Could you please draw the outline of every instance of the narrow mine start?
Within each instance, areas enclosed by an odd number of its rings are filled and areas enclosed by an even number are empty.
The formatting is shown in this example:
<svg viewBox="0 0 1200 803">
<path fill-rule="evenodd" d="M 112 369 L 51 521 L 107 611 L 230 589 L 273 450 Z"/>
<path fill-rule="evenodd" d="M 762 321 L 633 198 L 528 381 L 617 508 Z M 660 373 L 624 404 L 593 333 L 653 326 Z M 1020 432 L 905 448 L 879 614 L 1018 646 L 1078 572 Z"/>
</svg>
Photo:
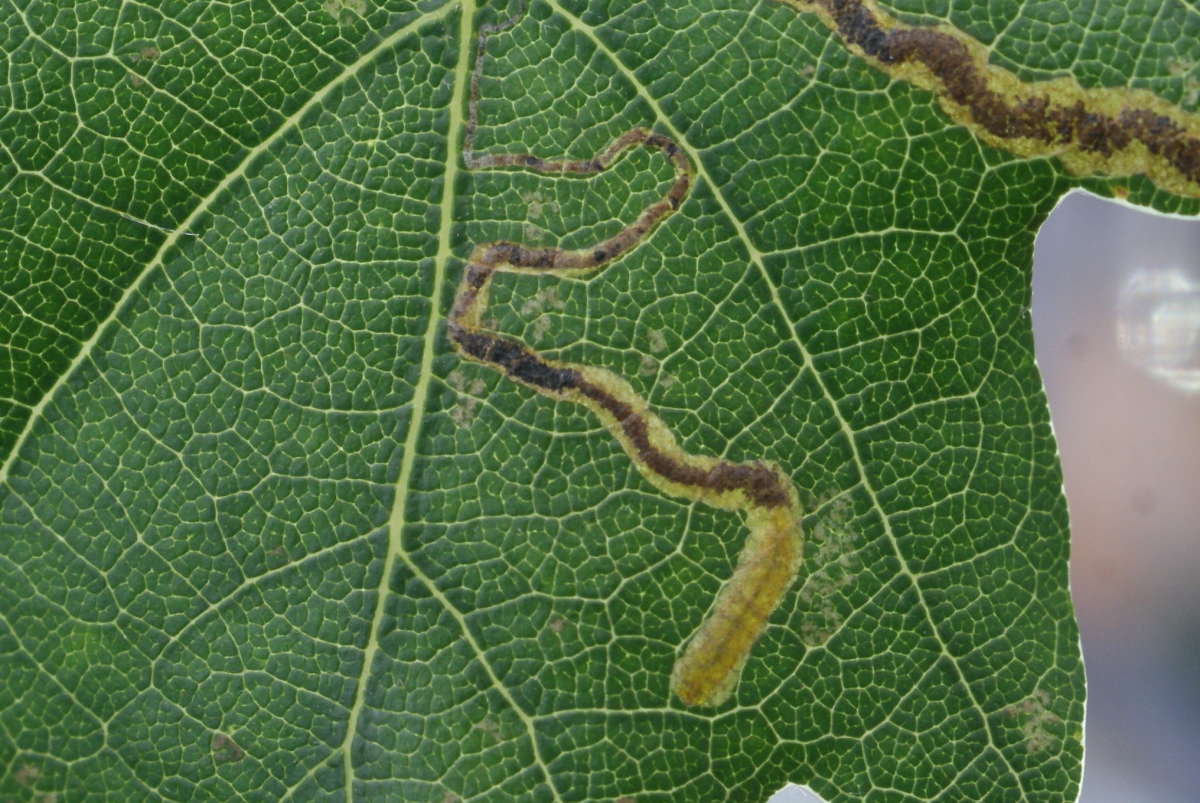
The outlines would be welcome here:
<svg viewBox="0 0 1200 803">
<path fill-rule="evenodd" d="M 596 271 L 629 253 L 685 201 L 694 179 L 688 158 L 671 138 L 638 127 L 625 132 L 592 158 L 549 160 L 530 154 L 477 155 L 473 147 L 478 118 L 479 82 L 488 37 L 517 23 L 520 13 L 501 24 L 481 26 L 471 83 L 463 157 L 469 170 L 514 169 L 556 176 L 590 177 L 608 169 L 628 151 L 639 146 L 661 154 L 674 168 L 674 179 L 663 197 L 647 206 L 632 223 L 613 236 L 586 249 L 570 250 L 499 241 L 474 246 L 452 305 L 446 332 L 461 355 L 493 368 L 513 380 L 553 399 L 581 404 L 597 415 L 646 479 L 666 494 L 742 513 L 749 531 L 733 575 L 672 670 L 671 688 L 686 705 L 716 706 L 730 697 L 752 647 L 797 574 L 801 558 L 801 513 L 794 485 L 778 466 L 761 460 L 741 464 L 683 451 L 665 424 L 626 380 L 605 368 L 552 361 L 519 340 L 488 330 L 482 323 L 489 285 L 498 273 L 512 272 L 581 275 Z"/>
</svg>

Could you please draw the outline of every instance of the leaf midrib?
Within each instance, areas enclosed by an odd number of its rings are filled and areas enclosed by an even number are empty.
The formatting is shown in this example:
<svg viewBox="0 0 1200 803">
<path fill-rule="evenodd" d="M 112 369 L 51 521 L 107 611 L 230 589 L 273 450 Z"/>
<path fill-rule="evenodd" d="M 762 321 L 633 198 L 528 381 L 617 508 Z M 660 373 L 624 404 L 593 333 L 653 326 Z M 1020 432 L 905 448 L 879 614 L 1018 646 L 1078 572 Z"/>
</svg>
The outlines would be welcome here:
<svg viewBox="0 0 1200 803">
<path fill-rule="evenodd" d="M 459 52 L 453 76 L 454 83 L 449 104 L 438 240 L 430 298 L 430 310 L 423 341 L 421 358 L 393 501 L 388 527 L 387 547 L 376 596 L 376 604 L 363 653 L 360 671 L 341 749 L 344 777 L 344 794 L 347 801 L 353 800 L 354 780 L 353 747 L 376 653 L 392 576 L 398 559 L 424 585 L 432 597 L 454 618 L 465 640 L 494 687 L 522 722 L 535 760 L 555 801 L 562 800 L 549 768 L 541 754 L 533 718 L 523 710 L 495 672 L 483 648 L 469 628 L 466 618 L 404 548 L 403 537 L 407 522 L 407 502 L 428 400 L 432 388 L 433 364 L 439 331 L 443 320 L 441 306 L 449 262 L 454 256 L 451 235 L 454 224 L 455 191 L 462 152 L 459 144 L 463 134 L 466 90 L 470 82 L 471 44 L 474 40 L 475 0 L 459 0 L 460 14 L 458 37 Z"/>
<path fill-rule="evenodd" d="M 109 314 L 98 322 L 90 337 L 85 340 L 74 357 L 30 411 L 24 426 L 0 466 L 0 486 L 6 485 L 10 474 L 31 434 L 54 398 L 90 357 L 110 329 L 130 307 L 151 276 L 164 264 L 165 257 L 181 239 L 192 234 L 191 229 L 235 183 L 244 177 L 260 155 L 267 152 L 278 142 L 296 128 L 308 113 L 319 105 L 335 90 L 399 42 L 423 27 L 446 16 L 457 7 L 455 3 L 447 3 L 440 7 L 425 13 L 385 37 L 317 91 L 256 146 L 247 150 L 241 161 L 207 195 L 200 199 L 193 211 L 169 233 L 145 267 L 129 284 L 113 306 Z"/>
</svg>

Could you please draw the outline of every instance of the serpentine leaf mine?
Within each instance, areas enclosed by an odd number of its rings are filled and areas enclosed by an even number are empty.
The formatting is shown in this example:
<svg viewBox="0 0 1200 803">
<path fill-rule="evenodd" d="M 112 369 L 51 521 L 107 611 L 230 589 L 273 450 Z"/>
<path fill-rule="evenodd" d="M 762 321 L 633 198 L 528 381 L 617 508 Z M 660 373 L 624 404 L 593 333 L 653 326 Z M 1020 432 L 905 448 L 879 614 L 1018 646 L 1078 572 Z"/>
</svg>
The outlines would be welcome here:
<svg viewBox="0 0 1200 803">
<path fill-rule="evenodd" d="M 672 139 L 638 127 L 621 134 L 593 158 L 580 160 L 547 160 L 531 154 L 478 155 L 473 148 L 477 116 L 479 78 L 488 36 L 515 24 L 519 15 L 499 25 L 481 26 L 471 89 L 464 153 L 465 165 L 474 170 L 521 169 L 547 175 L 588 177 L 605 171 L 631 149 L 641 147 L 661 153 L 675 169 L 674 180 L 664 196 L 644 209 L 636 220 L 612 237 L 583 250 L 528 246 L 512 242 L 491 242 L 475 245 L 456 293 L 448 323 L 449 338 L 461 354 L 493 368 L 520 383 L 551 398 L 584 405 L 602 421 L 646 479 L 666 494 L 742 513 L 749 531 L 732 578 L 719 594 L 709 614 L 676 663 L 671 678 L 672 691 L 687 705 L 717 706 L 730 696 L 751 648 L 797 575 L 801 554 L 801 513 L 795 488 L 778 466 L 759 460 L 741 464 L 683 451 L 663 421 L 625 379 L 603 368 L 552 361 L 520 341 L 488 330 L 483 324 L 489 284 L 498 273 L 517 272 L 581 275 L 600 269 L 636 248 L 662 221 L 682 205 L 694 178 L 689 160 Z"/>
<path fill-rule="evenodd" d="M 661 153 L 676 171 L 668 191 L 617 234 L 589 248 L 574 250 L 501 241 L 477 244 L 472 251 L 449 316 L 448 333 L 457 351 L 546 396 L 588 407 L 605 425 L 646 479 L 666 494 L 742 513 L 750 531 L 734 573 L 673 669 L 672 690 L 687 705 L 718 705 L 730 696 L 751 648 L 797 574 L 801 558 L 800 509 L 794 485 L 779 467 L 761 460 L 739 463 L 683 452 L 665 424 L 625 379 L 603 368 L 552 361 L 520 341 L 489 330 L 483 323 L 489 284 L 498 273 L 514 272 L 582 276 L 595 272 L 633 250 L 685 201 L 693 179 L 692 164 L 676 142 L 666 135 L 639 128 L 626 131 L 590 159 L 546 159 L 530 153 L 479 155 L 473 149 L 478 117 L 479 85 L 488 37 L 509 28 L 523 16 L 523 8 L 505 22 L 479 27 L 462 158 L 471 170 L 525 170 L 544 175 L 590 177 L 606 170 L 637 146 Z M 1056 157 L 1074 175 L 1146 176 L 1166 191 L 1200 197 L 1200 119 L 1144 91 L 1120 88 L 1083 89 L 1072 77 L 1030 83 L 988 62 L 988 47 L 951 27 L 906 25 L 882 11 L 870 0 L 777 0 L 800 12 L 815 13 L 850 49 L 887 74 L 935 94 L 946 114 L 985 142 L 1025 158 Z"/>
<path fill-rule="evenodd" d="M 799 11 L 813 12 L 856 53 L 887 74 L 936 94 L 946 115 L 965 126 L 986 143 L 1026 158 L 1055 156 L 1074 175 L 1130 176 L 1143 174 L 1160 187 L 1177 195 L 1200 196 L 1200 119 L 1145 91 L 1121 88 L 1082 88 L 1073 77 L 1026 83 L 1008 70 L 988 64 L 988 46 L 952 28 L 905 25 L 879 9 L 871 0 L 777 0 Z"/>
</svg>

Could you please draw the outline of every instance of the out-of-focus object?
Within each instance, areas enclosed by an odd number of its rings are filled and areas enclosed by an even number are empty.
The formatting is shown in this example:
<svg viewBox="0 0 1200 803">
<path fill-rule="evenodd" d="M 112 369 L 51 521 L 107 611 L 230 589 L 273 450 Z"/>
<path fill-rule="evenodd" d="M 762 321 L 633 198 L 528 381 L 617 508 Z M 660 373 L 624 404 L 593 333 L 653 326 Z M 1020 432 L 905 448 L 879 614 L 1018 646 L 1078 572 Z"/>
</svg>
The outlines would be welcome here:
<svg viewBox="0 0 1200 803">
<path fill-rule="evenodd" d="M 824 799 L 807 787 L 789 783 L 770 798 L 767 803 L 827 803 Z"/>
<path fill-rule="evenodd" d="M 1140 268 L 1133 272 L 1120 290 L 1117 306 L 1117 341 L 1122 356 L 1154 377 L 1175 388 L 1188 393 L 1200 392 L 1200 279 L 1179 268 L 1152 269 Z"/>
<path fill-rule="evenodd" d="M 1061 453 L 1071 524 L 1071 586 L 1081 631 L 1088 686 L 1082 803 L 1195 803 L 1200 782 L 1200 762 L 1194 761 L 1200 739 L 1200 655 L 1194 647 L 1200 628 L 1200 537 L 1200 495 L 1197 483 L 1200 471 L 1200 341 L 1200 221 L 1158 216 L 1080 192 L 1065 197 L 1038 234 L 1032 296 L 1035 341 Z"/>
</svg>

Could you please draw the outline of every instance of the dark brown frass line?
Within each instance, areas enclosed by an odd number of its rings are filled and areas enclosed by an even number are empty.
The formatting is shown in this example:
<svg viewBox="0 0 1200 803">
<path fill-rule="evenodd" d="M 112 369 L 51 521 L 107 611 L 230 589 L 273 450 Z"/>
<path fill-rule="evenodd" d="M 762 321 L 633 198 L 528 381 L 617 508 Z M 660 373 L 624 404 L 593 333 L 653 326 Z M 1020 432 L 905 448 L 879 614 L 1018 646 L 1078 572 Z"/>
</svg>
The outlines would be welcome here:
<svg viewBox="0 0 1200 803">
<path fill-rule="evenodd" d="M 676 177 L 666 196 L 646 208 L 636 221 L 612 237 L 588 249 L 573 251 L 550 247 L 530 247 L 511 242 L 493 242 L 476 247 L 457 293 L 448 328 L 450 338 L 466 355 L 501 369 L 511 378 L 554 395 L 572 389 L 593 401 L 619 422 L 625 434 L 637 450 L 638 456 L 651 470 L 676 484 L 705 487 L 717 492 L 742 490 L 758 504 L 773 506 L 787 504 L 787 493 L 775 472 L 763 466 L 735 464 L 723 461 L 707 472 L 685 464 L 656 448 L 649 439 L 647 423 L 636 410 L 601 386 L 584 378 L 578 369 L 553 365 L 523 343 L 481 329 L 471 318 L 498 266 L 550 273 L 596 269 L 620 257 L 639 244 L 660 221 L 680 206 L 690 187 L 691 177 L 687 158 L 670 138 L 635 128 L 621 135 L 594 159 L 578 161 L 548 161 L 524 154 L 475 157 L 476 167 L 500 168 L 517 167 L 546 174 L 586 176 L 604 171 L 627 149 L 639 145 L 662 152 L 676 167 Z"/>
<path fill-rule="evenodd" d="M 1069 104 L 1056 103 L 1052 95 L 1029 83 L 1029 96 L 1011 101 L 993 89 L 978 62 L 962 39 L 936 28 L 902 25 L 887 19 L 865 0 L 780 0 L 801 10 L 822 10 L 844 41 L 885 67 L 907 64 L 920 64 L 939 81 L 945 97 L 969 111 L 974 123 L 999 140 L 1022 138 L 1050 145 L 1078 144 L 1082 151 L 1108 157 L 1138 141 L 1153 155 L 1161 157 L 1189 182 L 1200 185 L 1200 138 L 1165 114 L 1138 105 L 1123 105 L 1115 114 L 1088 108 L 1080 98 Z"/>
<path fill-rule="evenodd" d="M 690 161 L 670 137 L 640 128 L 627 130 L 592 158 L 549 160 L 530 154 L 476 154 L 474 148 L 480 78 L 487 37 L 514 24 L 522 12 L 505 22 L 481 27 L 471 87 L 463 156 L 467 167 L 474 170 L 524 170 L 543 175 L 586 178 L 607 170 L 628 151 L 639 146 L 660 154 L 674 167 L 674 177 L 666 193 L 617 234 L 590 247 L 578 250 L 533 246 L 502 240 L 474 246 L 454 299 L 447 326 L 449 340 L 461 354 L 551 398 L 582 404 L 595 412 L 644 476 L 665 493 L 743 513 L 749 532 L 732 579 L 721 591 L 710 613 L 677 661 L 671 677 L 672 690 L 687 705 L 718 705 L 731 694 L 753 644 L 797 574 L 800 558 L 800 511 L 794 486 L 778 467 L 761 460 L 741 463 L 683 452 L 664 423 L 624 379 L 603 368 L 551 361 L 519 340 L 488 330 L 482 323 L 489 285 L 497 273 L 514 272 L 568 276 L 591 273 L 621 258 L 646 239 L 661 222 L 681 207 L 694 180 Z"/>
</svg>

